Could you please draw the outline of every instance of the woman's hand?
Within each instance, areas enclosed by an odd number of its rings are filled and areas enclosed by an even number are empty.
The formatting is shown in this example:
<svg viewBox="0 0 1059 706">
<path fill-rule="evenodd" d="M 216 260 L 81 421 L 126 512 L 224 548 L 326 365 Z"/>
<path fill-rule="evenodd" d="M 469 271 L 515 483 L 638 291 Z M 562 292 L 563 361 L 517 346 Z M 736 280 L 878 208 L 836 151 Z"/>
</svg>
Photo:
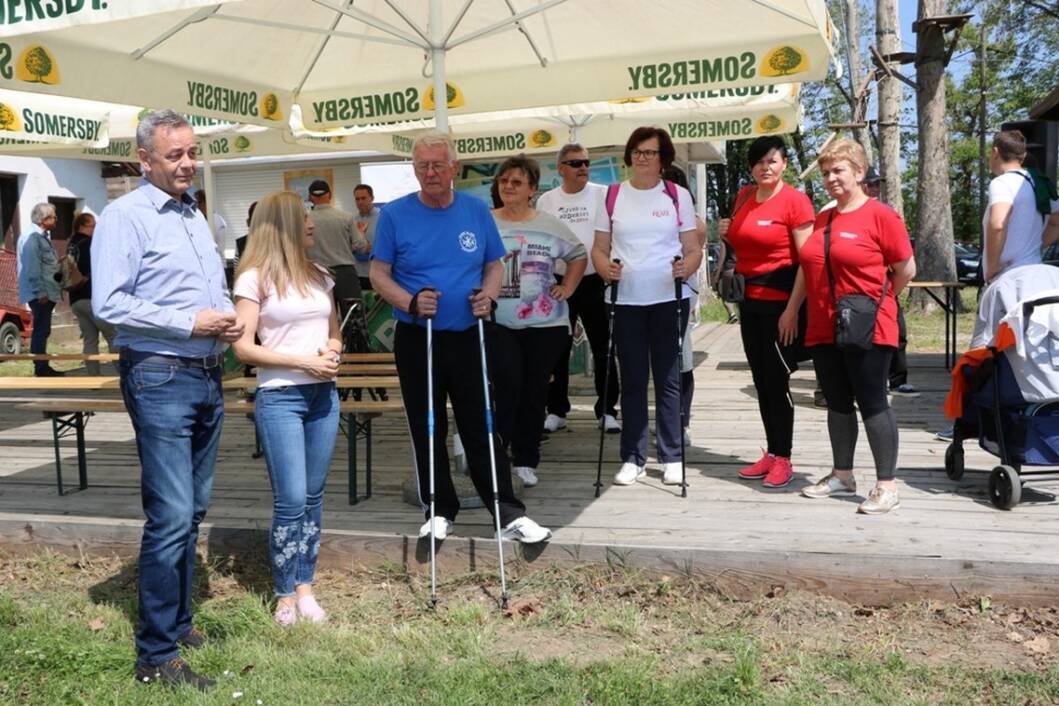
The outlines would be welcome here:
<svg viewBox="0 0 1059 706">
<path fill-rule="evenodd" d="M 798 309 L 794 309 L 787 307 L 778 319 L 778 339 L 781 346 L 789 346 L 795 341 L 798 331 Z"/>
<path fill-rule="evenodd" d="M 333 351 L 328 349 L 319 349 L 317 356 L 301 356 L 298 362 L 298 366 L 302 371 L 315 378 L 322 381 L 330 380 L 338 375 L 339 362 L 340 356 Z"/>
<path fill-rule="evenodd" d="M 724 238 L 727 236 L 731 223 L 731 218 L 725 218 L 718 221 L 718 233 L 720 238 Z"/>
<path fill-rule="evenodd" d="M 694 272 L 689 272 L 689 269 L 684 258 L 680 258 L 678 259 L 674 259 L 672 266 L 672 275 L 674 279 L 683 281 L 687 279 L 690 274 L 694 274 Z"/>
<path fill-rule="evenodd" d="M 620 262 L 610 261 L 608 264 L 605 274 L 605 279 L 609 282 L 613 282 L 620 281 L 622 274 L 623 266 Z"/>
<path fill-rule="evenodd" d="M 557 301 L 566 301 L 574 292 L 568 289 L 564 285 L 556 284 L 550 288 L 549 293 L 551 297 Z"/>
</svg>

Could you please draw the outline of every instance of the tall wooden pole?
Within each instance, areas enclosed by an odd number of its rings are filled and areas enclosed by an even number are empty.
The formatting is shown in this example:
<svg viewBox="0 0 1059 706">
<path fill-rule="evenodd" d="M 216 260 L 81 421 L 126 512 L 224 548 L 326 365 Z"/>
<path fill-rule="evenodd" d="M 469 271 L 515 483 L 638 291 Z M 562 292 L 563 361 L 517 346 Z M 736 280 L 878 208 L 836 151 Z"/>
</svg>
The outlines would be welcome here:
<svg viewBox="0 0 1059 706">
<path fill-rule="evenodd" d="M 880 174 L 883 180 L 881 200 L 891 206 L 903 217 L 903 200 L 900 161 L 901 148 L 899 119 L 903 102 L 902 85 L 899 80 L 884 74 L 878 79 L 878 122 Z M 898 7 L 898 0 L 876 0 L 876 41 L 879 52 L 884 56 L 901 52 Z"/>
</svg>

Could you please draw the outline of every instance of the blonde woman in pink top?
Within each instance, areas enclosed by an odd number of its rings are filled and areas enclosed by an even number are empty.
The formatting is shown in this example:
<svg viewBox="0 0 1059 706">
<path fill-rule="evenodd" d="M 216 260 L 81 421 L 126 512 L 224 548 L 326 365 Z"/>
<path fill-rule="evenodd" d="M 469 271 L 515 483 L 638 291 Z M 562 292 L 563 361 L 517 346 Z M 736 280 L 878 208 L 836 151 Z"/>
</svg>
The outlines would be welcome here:
<svg viewBox="0 0 1059 706">
<path fill-rule="evenodd" d="M 251 223 L 247 249 L 241 257 L 233 290 L 237 314 L 246 325 L 245 335 L 233 345 L 241 361 L 258 367 L 255 418 L 275 498 L 268 551 L 278 600 L 274 620 L 285 626 L 302 619 L 320 623 L 327 617 L 313 595 L 313 583 L 321 529 L 323 493 L 338 430 L 339 406 L 335 383 L 341 347 L 338 322 L 331 292 L 335 282 L 327 271 L 309 261 L 304 251 L 314 244 L 312 219 L 297 194 L 279 190 L 259 201 Z"/>
</svg>

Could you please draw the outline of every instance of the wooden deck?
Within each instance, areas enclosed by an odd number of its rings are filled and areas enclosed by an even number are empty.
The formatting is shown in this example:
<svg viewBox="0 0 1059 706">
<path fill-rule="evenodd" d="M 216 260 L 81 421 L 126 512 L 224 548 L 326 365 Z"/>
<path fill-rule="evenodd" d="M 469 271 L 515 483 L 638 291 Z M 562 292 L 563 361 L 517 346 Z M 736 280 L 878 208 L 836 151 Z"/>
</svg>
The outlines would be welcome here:
<svg viewBox="0 0 1059 706">
<path fill-rule="evenodd" d="M 863 602 L 883 603 L 917 596 L 962 600 L 981 595 L 1026 604 L 1055 603 L 1059 582 L 1059 480 L 1036 480 L 1026 487 L 1023 503 L 1013 512 L 996 511 L 987 498 L 985 474 L 971 471 L 958 483 L 949 482 L 942 469 L 945 443 L 933 440 L 933 432 L 947 425 L 939 409 L 949 383 L 939 355 L 911 355 L 912 381 L 925 393 L 917 399 L 894 398 L 901 436 L 900 471 L 901 508 L 888 516 L 868 517 L 855 514 L 857 499 L 807 500 L 795 491 L 828 469 L 830 462 L 825 410 L 812 407 L 813 376 L 808 369 L 794 375 L 796 484 L 778 493 L 736 479 L 738 467 L 757 458 L 763 435 L 736 325 L 705 324 L 695 331 L 697 389 L 693 409 L 693 446 L 688 449 L 689 497 L 661 484 L 656 464 L 649 467 L 649 479 L 632 487 L 606 486 L 600 499 L 592 497 L 597 443 L 588 396 L 577 397 L 569 432 L 558 432 L 544 445 L 539 486 L 524 493 L 530 516 L 554 530 L 554 540 L 541 550 L 509 552 L 516 567 L 602 560 L 711 575 L 722 590 L 737 596 L 779 585 L 808 588 Z M 60 497 L 56 494 L 50 422 L 0 402 L 0 540 L 10 547 L 44 544 L 76 550 L 136 551 L 141 516 L 137 464 L 131 426 L 125 414 L 97 414 L 87 426 L 89 489 Z M 422 568 L 426 548 L 414 538 L 423 516 L 401 500 L 402 485 L 409 477 L 410 454 L 404 418 L 394 414 L 375 421 L 375 495 L 353 507 L 345 504 L 346 443 L 338 443 L 325 504 L 324 560 L 332 564 L 394 562 Z M 252 460 L 253 429 L 244 415 L 228 415 L 203 541 L 214 551 L 241 551 L 245 544 L 260 554 L 271 515 L 271 497 L 263 460 Z M 490 517 L 482 508 L 461 512 L 454 535 L 439 548 L 443 571 L 464 570 L 496 565 Z M 862 432 L 857 457 L 858 486 L 865 494 L 874 481 L 868 443 Z M 970 443 L 966 445 L 968 469 L 991 470 L 996 460 Z M 607 436 L 605 480 L 617 470 L 617 436 Z M 76 466 L 72 439 L 63 458 L 70 474 Z"/>
</svg>

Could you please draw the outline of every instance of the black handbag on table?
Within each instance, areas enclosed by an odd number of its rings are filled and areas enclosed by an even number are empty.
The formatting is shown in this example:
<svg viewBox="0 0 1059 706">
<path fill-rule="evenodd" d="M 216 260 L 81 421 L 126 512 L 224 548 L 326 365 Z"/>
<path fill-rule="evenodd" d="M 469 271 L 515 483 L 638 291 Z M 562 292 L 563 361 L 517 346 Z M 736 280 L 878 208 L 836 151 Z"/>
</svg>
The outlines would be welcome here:
<svg viewBox="0 0 1059 706">
<path fill-rule="evenodd" d="M 827 271 L 831 297 L 835 304 L 834 343 L 837 348 L 846 351 L 858 351 L 871 350 L 879 308 L 883 302 L 889 286 L 889 276 L 885 278 L 880 296 L 878 300 L 863 294 L 850 294 L 836 299 L 834 278 L 830 260 L 830 234 L 835 211 L 831 209 L 824 231 L 824 258 Z"/>
</svg>

